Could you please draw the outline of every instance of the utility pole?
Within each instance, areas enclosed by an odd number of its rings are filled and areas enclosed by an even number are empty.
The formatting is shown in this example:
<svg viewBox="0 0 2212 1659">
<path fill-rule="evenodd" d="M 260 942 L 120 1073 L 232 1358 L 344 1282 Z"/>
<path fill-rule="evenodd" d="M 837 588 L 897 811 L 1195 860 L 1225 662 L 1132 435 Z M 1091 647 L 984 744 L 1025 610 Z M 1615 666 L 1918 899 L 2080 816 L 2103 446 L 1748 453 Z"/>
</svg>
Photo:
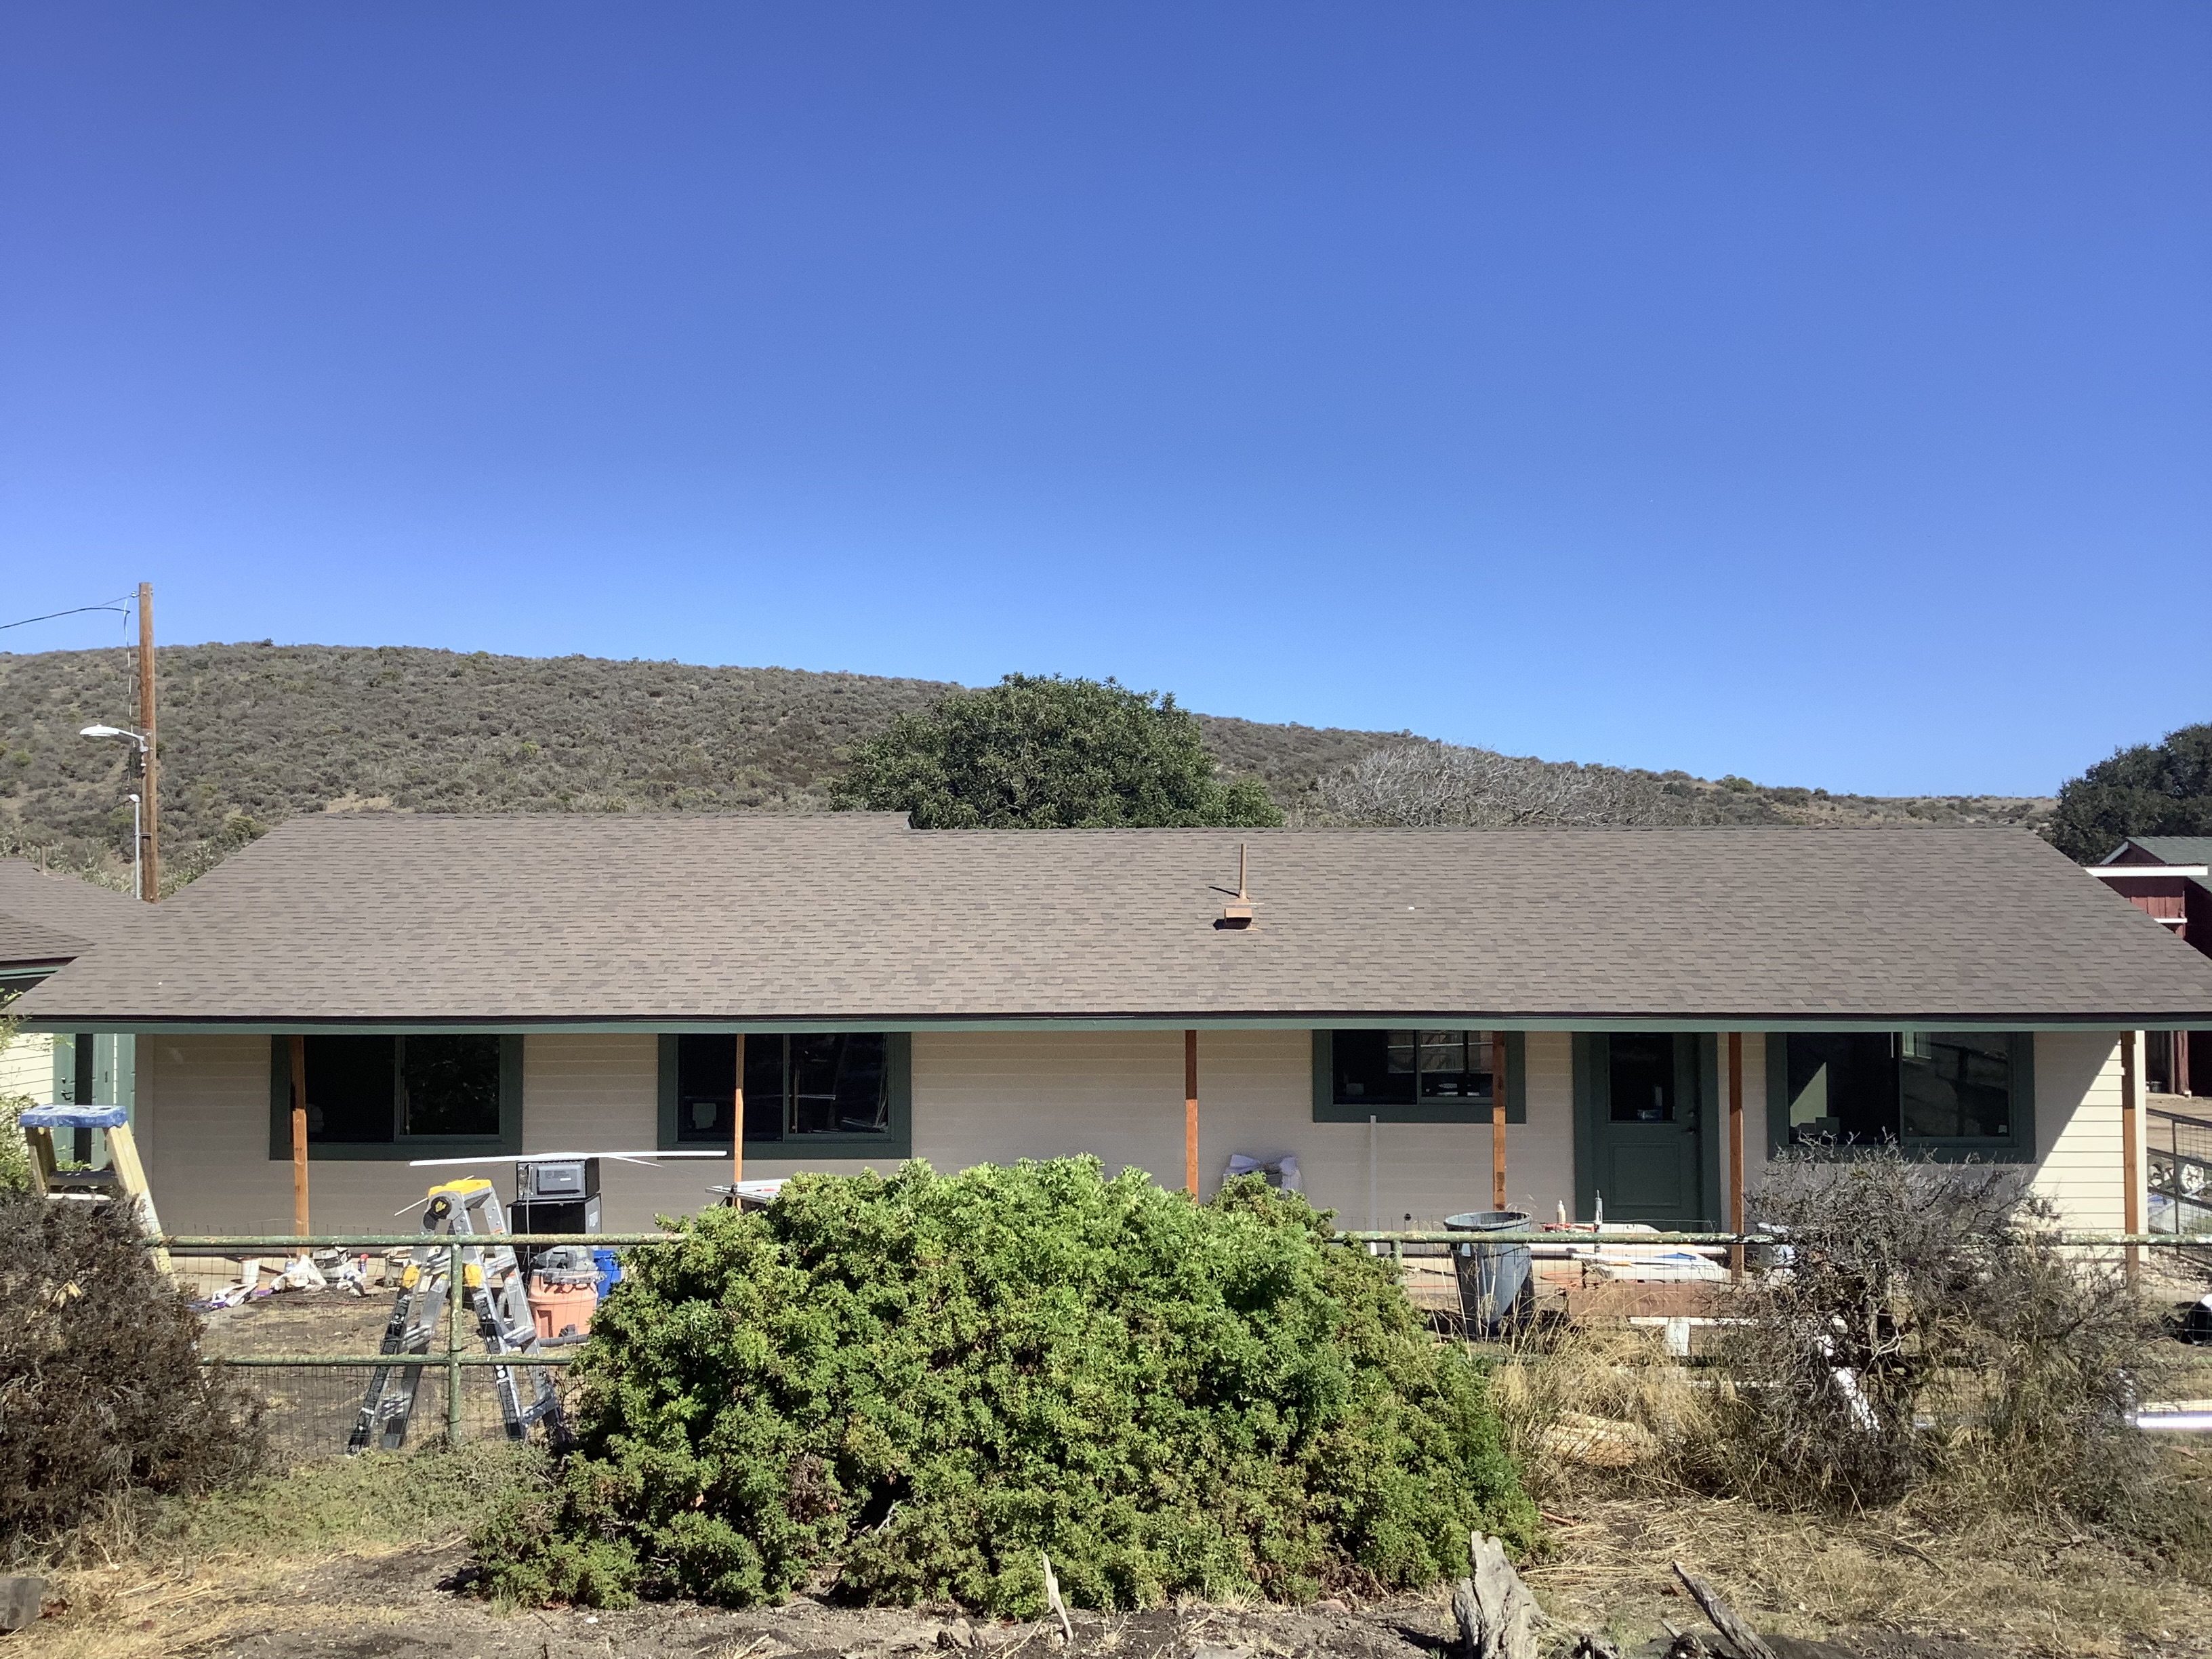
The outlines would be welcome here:
<svg viewBox="0 0 2212 1659">
<path fill-rule="evenodd" d="M 138 643 L 138 724 L 144 740 L 142 756 L 143 823 L 139 834 L 139 851 L 143 859 L 142 898 L 150 903 L 159 900 L 158 817 L 156 716 L 151 586 L 143 581 L 137 587 Z"/>
</svg>

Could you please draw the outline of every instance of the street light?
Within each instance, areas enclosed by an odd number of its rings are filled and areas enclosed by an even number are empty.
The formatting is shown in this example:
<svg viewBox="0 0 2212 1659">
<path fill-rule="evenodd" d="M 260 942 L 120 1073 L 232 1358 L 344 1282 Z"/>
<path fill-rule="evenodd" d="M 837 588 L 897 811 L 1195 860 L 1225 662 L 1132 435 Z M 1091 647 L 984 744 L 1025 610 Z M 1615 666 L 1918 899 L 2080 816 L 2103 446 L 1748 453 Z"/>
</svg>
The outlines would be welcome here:
<svg viewBox="0 0 2212 1659">
<path fill-rule="evenodd" d="M 133 860 L 134 864 L 134 896 L 143 900 L 145 896 L 143 868 L 144 839 L 143 827 L 143 804 L 141 795 L 133 792 L 127 796 L 133 806 L 134 820 Z M 124 728 L 96 723 L 81 729 L 80 736 L 89 738 L 102 739 L 119 738 L 131 740 L 137 745 L 143 775 L 146 769 L 148 741 L 143 735 Z"/>
</svg>

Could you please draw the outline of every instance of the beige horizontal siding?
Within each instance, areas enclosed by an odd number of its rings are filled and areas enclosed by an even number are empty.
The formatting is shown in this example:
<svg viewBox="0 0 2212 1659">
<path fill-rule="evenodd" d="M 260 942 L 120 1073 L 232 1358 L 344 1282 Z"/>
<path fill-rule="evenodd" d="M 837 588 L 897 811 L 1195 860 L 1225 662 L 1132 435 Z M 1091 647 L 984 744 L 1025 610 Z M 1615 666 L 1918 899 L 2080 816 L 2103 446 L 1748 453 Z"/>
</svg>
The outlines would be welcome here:
<svg viewBox="0 0 2212 1659">
<path fill-rule="evenodd" d="M 2119 1229 L 2124 1224 L 2128 1175 L 2123 1154 L 2119 1041 L 2112 1034 L 2046 1032 L 2037 1035 L 2035 1054 L 2037 1155 L 2034 1190 L 2057 1206 L 2066 1225 L 2085 1229 Z M 2135 1176 L 2139 1192 L 2146 1174 L 2139 1158 Z"/>
<path fill-rule="evenodd" d="M 914 1152 L 945 1171 L 986 1162 L 1092 1153 L 1112 1171 L 1133 1165 L 1175 1187 L 1183 1176 L 1182 1049 L 1180 1032 L 923 1032 L 914 1037 Z M 288 1231 L 291 1224 L 290 1165 L 267 1157 L 267 1037 L 165 1035 L 140 1043 L 138 1132 L 166 1223 L 179 1231 Z M 1204 1031 L 1200 1038 L 1200 1190 L 1215 1191 L 1231 1152 L 1299 1157 L 1308 1196 L 1352 1227 L 1370 1220 L 1369 1127 L 1311 1121 L 1310 1036 L 1302 1030 Z M 527 1152 L 651 1149 L 657 1138 L 657 1040 L 649 1034 L 543 1034 L 525 1041 L 524 1146 Z M 2075 1227 L 2118 1227 L 2122 1219 L 2117 1041 L 2106 1035 L 2048 1032 L 2039 1036 L 2036 1185 Z M 1487 1126 L 1378 1124 L 1372 1133 L 1372 1218 L 1382 1225 L 1433 1224 L 1452 1212 L 1490 1205 L 1490 1141 Z M 1573 1200 L 1571 1038 L 1565 1033 L 1529 1033 L 1525 1045 L 1529 1123 L 1508 1128 L 1508 1202 L 1545 1221 Z M 323 1231 L 407 1231 L 415 1206 L 441 1174 L 398 1163 L 317 1163 L 311 1166 L 312 1220 Z M 602 1166 L 603 1221 L 608 1231 L 632 1231 L 702 1206 L 726 1167 L 708 1159 Z M 1743 1043 L 1747 1176 L 1754 1186 L 1765 1161 L 1765 1038 L 1752 1032 Z M 855 1174 L 865 1162 L 753 1158 L 745 1174 L 760 1179 L 809 1169 Z M 482 1170 L 508 1193 L 507 1170 L 494 1164 Z M 1724 1097 L 1711 1121 L 1725 1147 Z"/>
<path fill-rule="evenodd" d="M 983 1162 L 1092 1153 L 1111 1171 L 1137 1166 L 1167 1185 L 1181 1186 L 1184 1173 L 1182 1036 L 1173 1032 L 917 1033 L 914 1042 L 915 1153 L 951 1171 Z M 1369 1224 L 1370 1132 L 1366 1125 L 1312 1121 L 1311 1036 L 1304 1030 L 1204 1031 L 1199 1038 L 1200 1193 L 1217 1191 L 1232 1152 L 1270 1159 L 1296 1154 L 1309 1197 L 1352 1227 Z M 1373 1209 L 1378 1225 L 1434 1224 L 1455 1211 L 1490 1207 L 1491 1141 L 1487 1126 L 1382 1124 L 1373 1128 Z M 1509 1200 L 1546 1218 L 1572 1191 L 1571 1048 L 1565 1035 L 1544 1033 L 1528 1039 L 1529 1124 L 1508 1129 Z"/>
<path fill-rule="evenodd" d="M 25 1097 L 40 1103 L 49 1103 L 54 1098 L 53 1039 L 50 1034 L 18 1032 L 0 1052 L 0 1097 Z"/>
</svg>

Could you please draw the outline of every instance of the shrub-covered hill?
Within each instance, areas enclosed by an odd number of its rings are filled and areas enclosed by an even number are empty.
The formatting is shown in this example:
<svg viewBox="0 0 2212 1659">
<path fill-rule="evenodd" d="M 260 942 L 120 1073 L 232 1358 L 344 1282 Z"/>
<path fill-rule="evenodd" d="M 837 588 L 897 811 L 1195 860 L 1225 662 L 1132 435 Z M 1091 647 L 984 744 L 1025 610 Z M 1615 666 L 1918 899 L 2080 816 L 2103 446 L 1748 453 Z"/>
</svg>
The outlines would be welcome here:
<svg viewBox="0 0 2212 1659">
<path fill-rule="evenodd" d="M 582 658 L 536 659 L 426 649 L 246 644 L 166 646 L 159 653 L 164 852 L 172 876 L 191 874 L 259 825 L 299 812 L 382 805 L 419 811 L 648 811 L 819 808 L 849 746 L 953 688 L 939 683 L 853 674 Z M 127 745 L 79 738 L 82 725 L 131 721 L 131 682 L 126 653 L 113 650 L 0 655 L 0 853 L 43 852 L 70 865 L 128 869 Z M 1956 797 L 1886 800 L 1727 779 L 1711 782 L 1679 771 L 1645 775 L 1664 787 L 1674 817 L 1707 822 L 2038 821 L 2049 802 Z M 1227 776 L 1257 776 L 1295 819 L 1311 804 L 1316 779 L 1403 736 L 1200 715 L 1206 745 Z"/>
<path fill-rule="evenodd" d="M 423 811 L 644 811 L 822 808 L 845 748 L 954 688 L 939 683 L 861 675 L 582 658 L 534 659 L 414 648 L 213 644 L 163 647 L 158 654 L 165 846 L 175 855 L 221 836 L 234 817 L 270 823 L 293 813 L 373 805 Z M 111 650 L 0 656 L 0 825 L 18 848 L 54 848 L 70 863 L 129 842 L 125 745 L 80 739 L 82 725 L 130 722 L 131 683 L 125 653 Z M 1376 734 L 1203 718 L 1208 747 L 1228 774 L 1259 776 L 1279 799 L 1295 799 L 1323 769 L 1348 762 L 1381 740 Z"/>
<path fill-rule="evenodd" d="M 1028 1617 L 1043 1611 L 1043 1551 L 1071 1604 L 1139 1608 L 1179 1595 L 1306 1601 L 1334 1586 L 1366 1593 L 1430 1583 L 1459 1571 L 1474 1527 L 1527 1544 L 1536 1517 L 1501 1446 L 1480 1374 L 1459 1346 L 1431 1340 L 1386 1265 L 1327 1240 L 1328 1224 L 1301 1200 L 1247 1179 L 1200 1206 L 1135 1170 L 1108 1182 L 1094 1158 L 978 1168 L 949 1178 L 909 1163 L 894 1178 L 800 1176 L 763 1213 L 702 1212 L 681 1246 L 633 1252 L 580 1358 L 579 1449 L 545 1486 L 520 1494 L 475 1540 L 489 1589 L 506 1599 L 620 1605 L 643 1595 L 753 1606 L 834 1576 L 841 1595 L 878 1603 L 938 1602 Z"/>
</svg>

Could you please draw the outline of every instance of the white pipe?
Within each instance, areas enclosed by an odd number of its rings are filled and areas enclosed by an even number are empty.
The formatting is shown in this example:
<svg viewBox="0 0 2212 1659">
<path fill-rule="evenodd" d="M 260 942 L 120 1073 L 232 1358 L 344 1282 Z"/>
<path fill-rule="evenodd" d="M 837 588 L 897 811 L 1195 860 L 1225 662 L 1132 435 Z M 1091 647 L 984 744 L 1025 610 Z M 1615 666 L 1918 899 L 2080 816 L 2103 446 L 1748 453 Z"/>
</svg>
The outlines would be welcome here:
<svg viewBox="0 0 2212 1659">
<path fill-rule="evenodd" d="M 2142 1431 L 2196 1433 L 2212 1433 L 2212 1411 L 2186 1411 L 2167 1412 L 2145 1411 L 2132 1413 L 2130 1419 L 2136 1428 Z"/>
</svg>

